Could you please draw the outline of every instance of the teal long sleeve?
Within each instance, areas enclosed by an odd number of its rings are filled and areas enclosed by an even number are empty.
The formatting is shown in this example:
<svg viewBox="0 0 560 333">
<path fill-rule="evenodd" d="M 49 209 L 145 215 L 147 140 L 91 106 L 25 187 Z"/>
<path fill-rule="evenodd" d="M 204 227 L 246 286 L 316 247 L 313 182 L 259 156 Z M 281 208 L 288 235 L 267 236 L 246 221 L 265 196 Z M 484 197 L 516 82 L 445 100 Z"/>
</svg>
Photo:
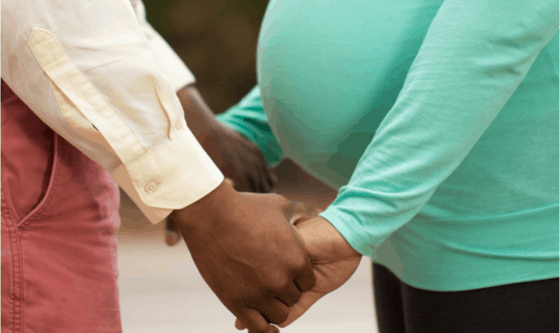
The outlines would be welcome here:
<svg viewBox="0 0 560 333">
<path fill-rule="evenodd" d="M 337 199 L 322 215 L 336 226 L 353 246 L 364 255 L 372 256 L 376 248 L 390 235 L 413 218 L 428 201 L 442 182 L 457 168 L 502 109 L 525 77 L 539 53 L 555 34 L 558 29 L 558 2 L 553 0 L 539 1 L 484 0 L 474 1 L 448 0 L 443 2 L 429 29 L 418 54 L 412 65 L 397 101 L 379 126 L 373 139 L 360 160 L 348 184 L 340 189 Z"/>
<path fill-rule="evenodd" d="M 264 19 L 258 46 L 258 72 L 263 109 L 275 138 L 285 154 L 309 172 L 339 190 L 336 200 L 322 215 L 361 253 L 386 266 L 403 281 L 418 288 L 444 291 L 463 290 L 556 277 L 559 270 L 558 225 L 558 2 L 553 0 L 399 0 L 390 2 L 378 0 L 271 0 Z"/>
</svg>

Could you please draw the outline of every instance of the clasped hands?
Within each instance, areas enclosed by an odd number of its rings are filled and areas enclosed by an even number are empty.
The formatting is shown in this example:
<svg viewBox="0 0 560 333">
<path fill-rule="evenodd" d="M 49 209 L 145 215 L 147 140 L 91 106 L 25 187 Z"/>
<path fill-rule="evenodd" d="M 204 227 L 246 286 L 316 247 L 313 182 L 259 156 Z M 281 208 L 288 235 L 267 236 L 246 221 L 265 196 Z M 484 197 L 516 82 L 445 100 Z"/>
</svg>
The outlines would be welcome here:
<svg viewBox="0 0 560 333">
<path fill-rule="evenodd" d="M 274 324 L 284 327 L 294 321 L 322 296 L 336 289 L 350 277 L 358 266 L 361 255 L 352 248 L 329 222 L 318 216 L 317 212 L 304 205 L 295 205 L 281 195 L 273 194 L 254 194 L 237 191 L 270 192 L 276 180 L 274 174 L 268 170 L 264 157 L 257 146 L 217 120 L 194 86 L 187 86 L 178 93 L 189 126 L 206 152 L 230 181 L 226 180 L 216 189 L 195 203 L 181 210 L 174 211 L 167 220 L 168 230 L 179 230 L 168 232 L 167 242 L 170 246 L 178 241 L 180 232 L 202 277 L 221 301 L 237 318 L 235 325 L 238 329 L 248 328 L 250 333 L 269 333 L 280 331 Z"/>
<path fill-rule="evenodd" d="M 195 263 L 205 281 L 222 302 L 237 318 L 235 327 L 241 330 L 247 328 L 250 333 L 280 332 L 273 324 L 284 327 L 296 320 L 320 298 L 336 289 L 349 279 L 359 265 L 361 255 L 353 249 L 330 223 L 318 215 L 318 211 L 304 204 L 294 204 L 279 194 L 261 194 L 236 192 L 229 182 L 225 182 L 206 197 L 182 211 L 175 211 L 170 218 L 183 236 Z"/>
</svg>

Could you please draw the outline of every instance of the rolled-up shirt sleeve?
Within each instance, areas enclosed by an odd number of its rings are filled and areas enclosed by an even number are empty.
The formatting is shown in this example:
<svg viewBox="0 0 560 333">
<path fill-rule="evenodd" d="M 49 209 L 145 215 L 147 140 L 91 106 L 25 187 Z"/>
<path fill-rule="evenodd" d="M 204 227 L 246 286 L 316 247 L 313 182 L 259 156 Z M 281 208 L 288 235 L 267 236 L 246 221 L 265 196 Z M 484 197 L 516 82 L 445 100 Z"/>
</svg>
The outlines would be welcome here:
<svg viewBox="0 0 560 333">
<path fill-rule="evenodd" d="M 174 70 L 164 64 L 171 49 L 154 52 L 154 43 L 161 45 L 164 41 L 151 41 L 140 24 L 132 4 L 125 0 L 40 1 L 36 0 L 26 1 L 2 0 L 2 78 L 21 99 L 51 128 L 85 154 L 110 172 L 123 190 L 131 197 L 151 222 L 156 223 L 162 220 L 173 210 L 184 208 L 208 194 L 223 181 L 223 175 L 198 143 L 185 123 L 183 111 L 176 94 L 176 87 L 195 81 L 188 69 Z"/>
</svg>

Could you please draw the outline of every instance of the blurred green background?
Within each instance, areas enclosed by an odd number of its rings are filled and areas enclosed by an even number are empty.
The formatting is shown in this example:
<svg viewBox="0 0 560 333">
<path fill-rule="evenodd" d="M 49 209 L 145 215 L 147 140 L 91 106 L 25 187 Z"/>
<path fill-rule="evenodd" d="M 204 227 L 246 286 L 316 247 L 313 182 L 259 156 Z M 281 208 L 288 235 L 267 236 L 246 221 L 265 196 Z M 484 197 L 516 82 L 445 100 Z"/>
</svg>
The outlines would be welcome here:
<svg viewBox="0 0 560 333">
<path fill-rule="evenodd" d="M 268 2 L 267 0 L 239 0 L 233 1 L 221 0 L 144 0 L 148 22 L 162 35 L 190 69 L 197 80 L 197 87 L 209 105 L 215 113 L 220 113 L 239 101 L 256 83 L 255 63 L 256 47 L 260 24 Z"/>
</svg>

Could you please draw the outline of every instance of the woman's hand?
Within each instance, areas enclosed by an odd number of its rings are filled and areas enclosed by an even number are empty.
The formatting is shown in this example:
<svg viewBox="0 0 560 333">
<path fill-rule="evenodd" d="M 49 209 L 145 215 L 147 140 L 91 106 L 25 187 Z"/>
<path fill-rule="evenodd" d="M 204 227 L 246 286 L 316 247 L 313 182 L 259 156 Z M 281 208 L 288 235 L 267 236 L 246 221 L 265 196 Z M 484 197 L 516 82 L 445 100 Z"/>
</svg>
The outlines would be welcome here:
<svg viewBox="0 0 560 333">
<path fill-rule="evenodd" d="M 317 216 L 310 219 L 301 219 L 297 221 L 296 227 L 308 251 L 308 254 L 311 260 L 316 280 L 315 286 L 309 291 L 303 294 L 298 302 L 290 308 L 290 313 L 286 321 L 279 325 L 281 327 L 286 327 L 297 319 L 302 315 L 316 302 L 322 297 L 343 285 L 353 274 L 356 270 L 361 260 L 361 254 L 354 250 L 330 223 L 322 217 Z M 235 324 L 236 328 L 241 330 L 246 328 L 238 319 Z"/>
</svg>

